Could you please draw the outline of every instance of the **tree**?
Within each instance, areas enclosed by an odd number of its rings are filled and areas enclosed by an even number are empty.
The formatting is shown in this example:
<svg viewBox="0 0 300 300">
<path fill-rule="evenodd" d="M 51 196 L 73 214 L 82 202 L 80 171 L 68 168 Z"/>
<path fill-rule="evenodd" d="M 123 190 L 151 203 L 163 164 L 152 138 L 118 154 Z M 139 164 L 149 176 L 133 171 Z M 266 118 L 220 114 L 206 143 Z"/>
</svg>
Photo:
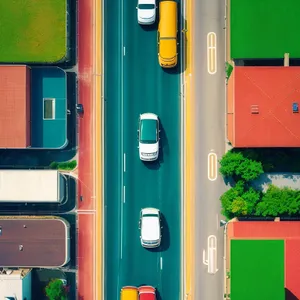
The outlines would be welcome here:
<svg viewBox="0 0 300 300">
<path fill-rule="evenodd" d="M 285 215 L 291 216 L 294 215 L 299 214 L 300 210 L 300 191 L 291 189 L 286 187 L 282 189 L 273 185 L 270 185 L 267 191 L 264 193 L 260 203 L 257 205 L 255 214 L 259 216 L 271 216 L 273 217 Z"/>
<path fill-rule="evenodd" d="M 220 173 L 225 177 L 233 177 L 237 181 L 243 179 L 246 181 L 251 181 L 259 177 L 263 172 L 263 168 L 262 163 L 248 158 L 244 156 L 241 152 L 228 151 L 222 158 L 220 161 Z"/>
<path fill-rule="evenodd" d="M 246 158 L 245 159 L 236 169 L 236 174 L 240 176 L 246 181 L 252 181 L 256 179 L 264 172 L 263 170 L 262 163 Z"/>
<path fill-rule="evenodd" d="M 224 193 L 220 198 L 222 206 L 222 211 L 223 215 L 230 219 L 233 217 L 245 216 L 249 216 L 254 214 L 257 203 L 260 202 L 261 194 L 246 183 L 242 180 L 239 180 L 236 185 Z"/>
<path fill-rule="evenodd" d="M 220 161 L 220 168 L 219 170 L 221 174 L 225 177 L 229 177 L 234 176 L 238 167 L 245 159 L 242 154 L 243 153 L 239 152 L 228 151 L 227 153 L 223 155 L 221 160 Z"/>
<path fill-rule="evenodd" d="M 59 279 L 52 279 L 48 284 L 45 289 L 46 295 L 47 296 L 49 300 L 67 300 L 67 290 L 66 286 L 64 286 L 63 282 Z"/>
</svg>

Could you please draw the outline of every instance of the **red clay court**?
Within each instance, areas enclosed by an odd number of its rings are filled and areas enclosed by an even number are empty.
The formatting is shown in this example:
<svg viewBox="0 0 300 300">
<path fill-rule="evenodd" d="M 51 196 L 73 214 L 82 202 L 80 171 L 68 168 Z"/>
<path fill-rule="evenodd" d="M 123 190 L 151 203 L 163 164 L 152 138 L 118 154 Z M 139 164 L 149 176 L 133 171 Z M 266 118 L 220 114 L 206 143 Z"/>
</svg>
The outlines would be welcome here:
<svg viewBox="0 0 300 300">
<path fill-rule="evenodd" d="M 300 221 L 281 221 L 277 222 L 271 221 L 258 221 L 254 222 L 246 221 L 240 221 L 236 222 L 232 222 L 228 223 L 228 245 L 231 240 L 274 240 L 284 240 L 284 256 L 285 272 L 284 277 L 286 293 L 286 299 L 300 299 L 300 286 L 299 282 L 300 264 Z M 268 272 L 264 275 L 268 277 Z M 227 253 L 227 257 L 231 254 Z"/>
<path fill-rule="evenodd" d="M 227 136 L 231 143 L 235 147 L 300 147 L 300 133 L 298 129 L 300 126 L 300 67 L 249 67 L 235 66 L 228 82 L 227 109 Z"/>
</svg>

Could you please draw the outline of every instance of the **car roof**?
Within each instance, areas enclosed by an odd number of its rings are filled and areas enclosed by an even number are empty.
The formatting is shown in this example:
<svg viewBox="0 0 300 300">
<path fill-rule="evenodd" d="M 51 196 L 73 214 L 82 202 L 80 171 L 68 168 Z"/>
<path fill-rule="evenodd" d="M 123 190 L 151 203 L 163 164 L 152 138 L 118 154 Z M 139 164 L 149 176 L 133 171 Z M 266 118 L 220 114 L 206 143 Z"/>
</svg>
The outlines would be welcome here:
<svg viewBox="0 0 300 300">
<path fill-rule="evenodd" d="M 143 294 L 139 294 L 139 300 L 156 300 L 156 298 L 155 294 L 151 293 L 141 293 Z"/>
<path fill-rule="evenodd" d="M 157 137 L 157 120 L 151 119 L 141 119 L 140 129 L 140 133 L 141 135 L 140 139 L 146 141 L 156 141 Z"/>
<path fill-rule="evenodd" d="M 138 4 L 154 4 L 155 6 L 155 0 L 138 0 Z"/>
<path fill-rule="evenodd" d="M 141 234 L 143 240 L 155 240 L 159 239 L 160 235 L 160 225 L 159 218 L 157 215 L 151 214 L 143 215 L 142 223 Z"/>
<path fill-rule="evenodd" d="M 138 300 L 138 289 L 136 287 L 130 286 L 125 286 L 127 287 L 123 287 L 121 291 L 121 300 Z"/>
</svg>

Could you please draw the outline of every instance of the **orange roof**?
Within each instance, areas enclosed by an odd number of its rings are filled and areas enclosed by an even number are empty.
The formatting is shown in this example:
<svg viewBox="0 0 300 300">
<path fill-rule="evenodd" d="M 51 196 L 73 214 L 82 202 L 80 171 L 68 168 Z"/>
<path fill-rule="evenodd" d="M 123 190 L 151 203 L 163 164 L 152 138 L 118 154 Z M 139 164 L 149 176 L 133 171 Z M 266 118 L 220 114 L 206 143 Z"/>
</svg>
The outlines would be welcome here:
<svg viewBox="0 0 300 300">
<path fill-rule="evenodd" d="M 228 96 L 228 101 L 233 101 L 232 111 L 228 113 L 227 119 L 232 126 L 228 127 L 228 136 L 231 142 L 234 147 L 300 147 L 300 67 L 239 67 L 235 67 L 229 81 L 232 91 Z M 293 113 L 293 104 L 298 102 L 299 108 L 299 113 Z"/>
<path fill-rule="evenodd" d="M 0 112 L 0 148 L 26 148 L 30 146 L 30 69 L 26 66 L 0 66 L 0 103 L 1 107 Z"/>
</svg>

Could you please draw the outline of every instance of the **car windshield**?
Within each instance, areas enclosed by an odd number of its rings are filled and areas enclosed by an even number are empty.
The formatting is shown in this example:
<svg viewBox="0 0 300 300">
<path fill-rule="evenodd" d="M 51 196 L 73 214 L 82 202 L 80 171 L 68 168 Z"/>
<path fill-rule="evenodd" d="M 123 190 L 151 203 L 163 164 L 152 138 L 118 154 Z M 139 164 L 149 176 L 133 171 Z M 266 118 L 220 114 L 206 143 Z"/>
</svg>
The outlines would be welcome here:
<svg viewBox="0 0 300 300">
<path fill-rule="evenodd" d="M 142 143 L 149 144 L 153 144 L 157 142 L 157 120 L 150 119 L 144 119 L 146 120 L 141 120 L 140 127 L 140 142 Z"/>
<path fill-rule="evenodd" d="M 154 9 L 155 8 L 154 4 L 139 4 L 138 7 L 140 9 Z"/>
</svg>

